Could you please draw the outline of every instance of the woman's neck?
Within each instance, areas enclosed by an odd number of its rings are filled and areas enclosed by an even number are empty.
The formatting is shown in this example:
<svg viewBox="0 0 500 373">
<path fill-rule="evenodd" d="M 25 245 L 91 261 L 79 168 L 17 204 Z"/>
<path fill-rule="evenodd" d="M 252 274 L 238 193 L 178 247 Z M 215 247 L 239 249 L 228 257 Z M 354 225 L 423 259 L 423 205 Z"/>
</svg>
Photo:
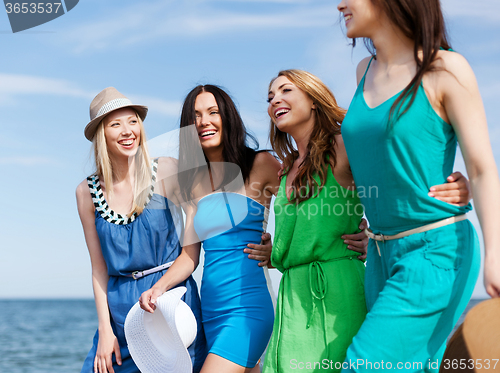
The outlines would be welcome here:
<svg viewBox="0 0 500 373">
<path fill-rule="evenodd" d="M 219 149 L 207 150 L 209 151 L 205 150 L 204 152 L 209 162 L 224 162 L 223 152 L 222 149 L 221 149 L 217 148 Z"/>
<path fill-rule="evenodd" d="M 299 159 L 299 164 L 304 160 L 307 155 L 308 152 L 307 147 L 309 142 L 310 136 L 305 136 L 305 137 L 299 140 L 296 139 L 295 142 L 296 140 L 297 149 L 299 154 L 298 161 Z"/>
<path fill-rule="evenodd" d="M 404 35 L 400 29 L 387 19 L 385 19 L 380 21 L 380 26 L 375 29 L 370 37 L 376 49 L 377 63 L 379 66 L 390 65 L 402 65 L 414 60 L 414 41 Z"/>
<path fill-rule="evenodd" d="M 135 175 L 136 168 L 135 157 L 133 156 L 131 157 L 121 157 L 117 159 L 112 159 L 113 180 L 113 184 L 119 184 L 125 181 L 129 181 L 133 182 Z"/>
<path fill-rule="evenodd" d="M 302 161 L 307 156 L 308 152 L 308 146 L 312 131 L 314 124 L 312 121 L 312 125 L 296 126 L 301 129 L 290 134 L 293 138 L 296 144 L 299 155 L 298 160 Z"/>
</svg>

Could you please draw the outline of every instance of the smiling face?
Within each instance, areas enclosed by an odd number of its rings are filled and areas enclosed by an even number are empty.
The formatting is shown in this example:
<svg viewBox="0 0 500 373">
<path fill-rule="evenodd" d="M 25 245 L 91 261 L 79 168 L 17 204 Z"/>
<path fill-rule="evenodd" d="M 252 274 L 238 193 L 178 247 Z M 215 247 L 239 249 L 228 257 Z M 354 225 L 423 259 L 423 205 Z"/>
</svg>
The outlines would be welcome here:
<svg viewBox="0 0 500 373">
<path fill-rule="evenodd" d="M 372 2 L 372 0 L 342 0 L 337 7 L 344 17 L 347 37 L 352 38 L 366 37 L 371 38 L 372 36 L 372 31 L 375 27 L 380 25 L 381 12 Z"/>
<path fill-rule="evenodd" d="M 196 129 L 197 127 L 198 137 L 204 151 L 210 150 L 211 151 L 222 148 L 222 121 L 217 102 L 213 94 L 209 92 L 202 92 L 197 97 L 195 101 Z"/>
<path fill-rule="evenodd" d="M 141 128 L 135 111 L 129 108 L 124 108 L 113 111 L 103 119 L 104 131 L 108 153 L 112 156 L 119 157 L 124 156 L 129 157 L 135 155 L 139 146 L 141 137 Z"/>
<path fill-rule="evenodd" d="M 311 130 L 314 125 L 315 119 L 314 111 L 316 107 L 312 99 L 303 91 L 294 84 L 285 76 L 280 76 L 272 82 L 268 95 L 268 113 L 271 119 L 280 131 L 288 133 L 293 136 L 297 133 Z"/>
</svg>

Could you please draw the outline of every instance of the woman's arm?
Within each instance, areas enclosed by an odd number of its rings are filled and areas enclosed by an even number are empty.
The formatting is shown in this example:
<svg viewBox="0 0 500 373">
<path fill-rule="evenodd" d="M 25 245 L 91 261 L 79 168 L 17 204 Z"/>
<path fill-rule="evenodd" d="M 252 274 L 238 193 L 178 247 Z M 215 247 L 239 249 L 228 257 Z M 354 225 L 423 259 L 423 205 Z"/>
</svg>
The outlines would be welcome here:
<svg viewBox="0 0 500 373">
<path fill-rule="evenodd" d="M 86 242 L 90 256 L 92 271 L 92 282 L 97 313 L 99 337 L 96 355 L 94 363 L 94 370 L 103 373 L 109 372 L 114 373 L 112 365 L 112 354 L 114 353 L 116 358 L 117 364 L 121 365 L 121 360 L 120 347 L 112 329 L 110 321 L 109 309 L 107 299 L 107 285 L 109 277 L 107 271 L 107 267 L 103 257 L 95 225 L 94 206 L 88 188 L 86 179 L 77 188 L 76 195 L 78 211 L 82 225 Z"/>
<path fill-rule="evenodd" d="M 355 188 L 355 186 L 346 151 L 342 136 L 339 133 L 336 137 L 335 152 L 336 150 L 336 164 L 334 169 L 334 173 L 337 183 L 343 187 L 349 189 Z M 341 237 L 348 246 L 348 249 L 362 254 L 357 258 L 362 261 L 366 260 L 368 241 L 369 241 L 365 231 L 368 226 L 366 219 L 361 219 L 360 223 L 358 227 L 359 231 L 358 233 L 341 235 Z"/>
<path fill-rule="evenodd" d="M 250 177 L 249 185 L 251 190 L 247 191 L 249 196 L 264 205 L 270 207 L 272 196 L 277 194 L 279 188 L 280 180 L 278 174 L 280 170 L 281 166 L 279 162 L 276 158 L 266 151 L 263 151 L 256 154 Z M 248 258 L 259 261 L 258 265 L 271 267 L 270 260 L 272 249 L 271 235 L 265 232 L 261 237 L 261 244 L 255 244 L 249 243 L 243 251 L 248 254 Z"/>
<path fill-rule="evenodd" d="M 247 191 L 250 197 L 258 201 L 264 205 L 269 206 L 272 196 L 278 193 L 280 182 L 280 178 L 278 175 L 281 169 L 281 163 L 272 155 L 268 151 L 263 151 L 256 154 L 250 176 L 250 191 Z"/>
<path fill-rule="evenodd" d="M 484 273 L 486 290 L 491 297 L 498 297 L 500 293 L 500 214 L 500 184 L 498 173 L 489 139 L 486 116 L 476 80 L 473 72 L 465 58 L 457 53 L 446 52 L 440 54 L 446 71 L 440 72 L 442 81 L 441 88 L 443 105 L 447 115 L 456 132 L 467 170 L 475 200 L 475 205 L 483 233 L 485 248 L 485 258 Z"/>
<path fill-rule="evenodd" d="M 369 240 L 367 235 L 366 235 L 365 231 L 368 227 L 367 220 L 363 218 L 360 223 L 358 228 L 360 231 L 359 233 L 342 235 L 341 237 L 348 246 L 347 248 L 350 250 L 363 254 L 356 258 L 360 260 L 365 260 L 367 255 L 367 248 Z"/>
<path fill-rule="evenodd" d="M 164 275 L 157 281 L 153 287 L 142 294 L 139 300 L 141 308 L 148 312 L 153 313 L 156 307 L 156 299 L 164 293 L 189 277 L 198 266 L 201 247 L 201 243 L 193 237 L 194 232 L 193 221 L 195 213 L 195 209 L 192 203 L 185 204 L 186 220 L 185 234 L 186 242 L 196 242 L 191 244 L 183 246 L 181 253 Z"/>
<path fill-rule="evenodd" d="M 271 235 L 267 232 L 261 236 L 261 244 L 253 244 L 251 243 L 247 244 L 247 248 L 244 249 L 244 253 L 249 254 L 247 258 L 253 259 L 259 261 L 258 266 L 267 266 L 272 268 L 269 260 L 272 252 L 272 246 Z"/>
</svg>

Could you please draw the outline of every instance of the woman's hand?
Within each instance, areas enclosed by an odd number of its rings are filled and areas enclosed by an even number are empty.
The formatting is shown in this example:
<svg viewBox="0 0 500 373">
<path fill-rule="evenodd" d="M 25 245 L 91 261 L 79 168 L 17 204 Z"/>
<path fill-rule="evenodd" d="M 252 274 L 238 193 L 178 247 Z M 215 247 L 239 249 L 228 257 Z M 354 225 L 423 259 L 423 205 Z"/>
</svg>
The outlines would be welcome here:
<svg viewBox="0 0 500 373">
<path fill-rule="evenodd" d="M 459 172 L 453 172 L 447 179 L 447 183 L 431 187 L 430 189 L 429 196 L 434 197 L 437 199 L 450 204 L 459 206 L 463 206 L 467 205 L 472 198 L 472 194 L 470 186 L 469 181 L 466 177 Z"/>
<path fill-rule="evenodd" d="M 364 230 L 368 227 L 366 219 L 363 218 L 360 223 L 359 228 L 361 232 L 354 234 L 346 235 L 342 235 L 341 238 L 344 239 L 344 243 L 348 244 L 348 249 L 361 253 L 362 255 L 358 256 L 358 260 L 365 260 L 367 255 L 368 238 Z"/>
<path fill-rule="evenodd" d="M 99 330 L 99 336 L 98 343 L 95 360 L 94 361 L 94 373 L 114 373 L 112 358 L 113 352 L 115 355 L 117 364 L 120 365 L 122 364 L 120 349 L 118 341 L 111 328 L 107 331 L 103 331 Z"/>
<path fill-rule="evenodd" d="M 139 300 L 140 307 L 145 311 L 152 313 L 154 313 L 154 312 L 156 308 L 156 301 L 158 297 L 162 295 L 165 291 L 155 286 L 153 286 L 153 287 L 146 291 L 142 293 L 142 294 Z"/>
<path fill-rule="evenodd" d="M 259 261 L 258 265 L 262 267 L 268 265 L 272 250 L 271 234 L 267 233 L 264 233 L 261 238 L 262 240 L 261 244 L 255 244 L 249 243 L 243 251 L 248 254 L 248 258 L 253 259 Z"/>
</svg>

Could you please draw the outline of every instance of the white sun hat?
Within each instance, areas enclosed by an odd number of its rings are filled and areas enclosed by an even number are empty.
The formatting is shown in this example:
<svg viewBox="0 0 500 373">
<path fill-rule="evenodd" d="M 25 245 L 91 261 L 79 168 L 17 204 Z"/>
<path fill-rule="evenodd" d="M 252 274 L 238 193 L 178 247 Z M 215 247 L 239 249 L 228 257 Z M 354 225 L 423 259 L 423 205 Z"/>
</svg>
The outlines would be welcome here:
<svg viewBox="0 0 500 373">
<path fill-rule="evenodd" d="M 152 314 L 141 309 L 137 302 L 128 313 L 124 327 L 128 347 L 133 360 L 142 373 L 192 373 L 192 362 L 187 349 L 193 342 L 197 333 L 197 325 L 195 317 L 191 309 L 181 298 L 186 291 L 186 287 L 177 287 L 165 293 L 156 300 L 156 311 Z"/>
</svg>

